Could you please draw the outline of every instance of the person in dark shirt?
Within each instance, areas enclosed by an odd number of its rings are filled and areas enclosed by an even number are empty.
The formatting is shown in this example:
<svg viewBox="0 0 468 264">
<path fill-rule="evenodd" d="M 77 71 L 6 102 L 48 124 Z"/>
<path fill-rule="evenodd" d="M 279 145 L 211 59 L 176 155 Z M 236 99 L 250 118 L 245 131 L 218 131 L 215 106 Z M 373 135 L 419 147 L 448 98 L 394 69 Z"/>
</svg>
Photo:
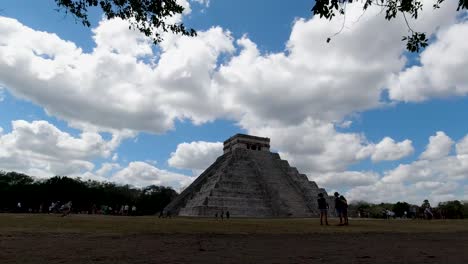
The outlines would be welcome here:
<svg viewBox="0 0 468 264">
<path fill-rule="evenodd" d="M 319 193 L 318 196 L 319 197 L 317 201 L 318 203 L 318 208 L 320 212 L 320 225 L 323 225 L 323 218 L 325 218 L 325 221 L 326 225 L 329 225 L 328 220 L 328 210 L 329 206 L 327 202 L 322 193 Z"/>
<path fill-rule="evenodd" d="M 340 198 L 341 206 L 341 211 L 344 221 L 344 225 L 349 225 L 348 218 L 348 212 L 347 214 L 348 209 L 348 205 L 347 201 L 343 195 L 342 195 L 338 198 Z"/>
<path fill-rule="evenodd" d="M 339 225 L 343 225 L 342 205 L 342 202 L 339 196 L 339 193 L 337 192 L 334 193 L 335 199 L 335 207 L 338 218 L 339 216 L 340 221 Z"/>
</svg>

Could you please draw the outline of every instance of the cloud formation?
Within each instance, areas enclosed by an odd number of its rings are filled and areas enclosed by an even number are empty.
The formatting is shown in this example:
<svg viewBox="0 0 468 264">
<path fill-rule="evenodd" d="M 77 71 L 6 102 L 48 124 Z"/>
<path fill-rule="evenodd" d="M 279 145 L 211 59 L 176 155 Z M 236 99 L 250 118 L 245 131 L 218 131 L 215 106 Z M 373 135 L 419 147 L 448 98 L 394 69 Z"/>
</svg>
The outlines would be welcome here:
<svg viewBox="0 0 468 264">
<path fill-rule="evenodd" d="M 326 186 L 328 190 L 344 189 L 342 187 L 353 188 L 359 186 L 368 186 L 378 182 L 379 178 L 379 174 L 373 172 L 347 171 L 342 172 L 333 172 L 316 175 L 311 174 L 311 180 L 316 181 L 319 186 Z"/>
<path fill-rule="evenodd" d="M 133 185 L 138 187 L 142 187 L 150 185 L 167 186 L 172 186 L 176 191 L 180 191 L 183 188 L 187 186 L 192 182 L 194 178 L 185 175 L 172 172 L 165 170 L 160 169 L 152 165 L 145 162 L 136 161 L 138 162 L 130 162 L 128 166 L 116 172 L 111 176 L 108 179 L 115 182 L 123 184 L 128 184 Z"/>
<path fill-rule="evenodd" d="M 152 50 L 150 40 L 139 33 L 128 29 L 128 23 L 118 19 L 101 21 L 98 27 L 93 30 L 96 46 L 91 53 L 85 53 L 73 43 L 59 39 L 58 35 L 33 30 L 10 18 L 0 17 L 0 84 L 10 90 L 14 95 L 31 101 L 43 107 L 50 114 L 66 120 L 74 127 L 85 128 L 94 127 L 100 131 L 119 130 L 145 131 L 160 133 L 172 128 L 174 120 L 187 118 L 198 124 L 213 119 L 223 110 L 218 109 L 216 92 L 210 88 L 210 76 L 216 65 L 217 58 L 221 53 L 234 50 L 228 33 L 217 27 L 199 33 L 199 37 L 193 38 L 176 36 L 168 37 L 166 44 L 161 45 L 163 50 L 156 65 L 153 61 L 156 56 Z"/>
<path fill-rule="evenodd" d="M 421 65 L 417 65 L 406 69 L 399 74 L 390 82 L 389 93 L 391 99 L 409 102 L 415 102 L 424 101 L 433 98 L 442 98 L 452 96 L 463 96 L 468 94 L 468 76 L 465 71 L 468 67 L 468 56 L 464 55 L 468 53 L 468 48 L 464 40 L 466 35 L 468 35 L 468 22 L 457 24 L 439 32 L 436 36 L 436 41 L 423 51 L 420 57 Z"/>
<path fill-rule="evenodd" d="M 364 134 L 339 132 L 335 128 L 341 124 L 350 124 L 349 115 L 386 105 L 381 99 L 383 91 L 388 90 L 390 99 L 395 101 L 419 101 L 437 97 L 465 94 L 466 76 L 462 73 L 467 59 L 462 37 L 468 27 L 467 23 L 455 23 L 455 1 L 450 1 L 441 11 L 423 10 L 418 21 L 412 21 L 418 30 L 437 34 L 436 41 L 421 54 L 421 64 L 405 70 L 404 47 L 396 40 L 406 33 L 403 19 L 399 18 L 392 23 L 377 15 L 379 8 L 370 8 L 362 18 L 361 2 L 347 6 L 347 23 L 344 31 L 327 44 L 324 40 L 342 27 L 340 19 L 330 22 L 316 18 L 295 20 L 285 51 L 263 54 L 247 35 L 235 40 L 228 30 L 216 26 L 201 32 L 194 38 L 167 34 L 156 52 L 149 40 L 137 32 L 128 30 L 128 23 L 118 19 L 101 21 L 93 31 L 94 49 L 88 54 L 72 43 L 54 34 L 35 30 L 11 18 L 0 17 L 0 85 L 17 97 L 23 98 L 43 107 L 47 113 L 67 121 L 71 126 L 85 131 L 80 138 L 62 135 L 60 131 L 51 132 L 56 141 L 27 124 L 24 132 L 20 125 L 2 138 L 2 144 L 10 148 L 0 150 L 4 168 L 34 168 L 31 174 L 47 172 L 77 174 L 87 170 L 89 176 L 106 177 L 122 182 L 185 184 L 191 178 L 159 169 L 145 162 L 133 162 L 124 168 L 110 163 L 95 171 L 90 157 L 109 157 L 116 146 L 102 139 L 97 132 L 110 131 L 115 134 L 131 131 L 162 133 L 172 129 L 175 121 L 188 119 L 196 125 L 218 119 L 230 119 L 250 133 L 271 138 L 273 146 L 283 157 L 327 187 L 337 187 L 337 179 L 342 179 L 343 188 L 352 188 L 348 193 L 356 199 L 365 195 L 365 190 L 382 192 L 377 195 L 392 193 L 389 199 L 403 193 L 409 195 L 410 190 L 406 182 L 422 181 L 441 189 L 445 181 L 457 180 L 465 169 L 466 142 L 456 144 L 457 156 L 449 156 L 452 144 L 442 132 L 436 134 L 418 161 L 402 165 L 380 176 L 376 173 L 348 171 L 349 166 L 369 158 L 375 161 L 398 160 L 415 152 L 409 139 L 397 142 L 387 136 L 377 143 L 368 142 Z M 168 161 L 171 166 L 200 171 L 214 156 L 221 143 L 194 142 L 180 144 Z M 15 142 L 10 135 L 14 133 L 38 140 Z M 64 154 L 69 155 L 68 169 L 61 166 Z M 43 151 L 38 142 L 50 142 Z M 191 11 L 188 2 L 183 1 L 187 14 Z M 17 152 L 27 158 L 19 161 Z M 452 167 L 444 167 L 448 162 Z"/>
<path fill-rule="evenodd" d="M 173 187 L 179 189 L 189 184 L 194 179 L 185 175 L 162 170 L 148 163 L 139 161 L 131 162 L 124 167 L 117 163 L 104 162 L 97 170 L 92 160 L 98 158 L 116 160 L 117 155 L 114 151 L 122 139 L 116 136 L 109 140 L 104 140 L 98 133 L 90 132 L 82 132 L 78 138 L 62 131 L 46 121 L 37 121 L 29 122 L 21 120 L 12 121 L 12 132 L 2 134 L 0 128 L 0 168 L 3 170 L 20 172 L 41 178 L 49 177 L 57 175 L 104 181 L 109 181 L 141 187 L 153 184 Z"/>
<path fill-rule="evenodd" d="M 387 137 L 377 144 L 369 142 L 364 135 L 356 133 L 341 133 L 336 131 L 335 127 L 332 123 L 315 121 L 310 119 L 299 125 L 281 126 L 266 126 L 250 129 L 250 133 L 266 136 L 272 138 L 272 148 L 279 150 L 281 155 L 303 171 L 311 174 L 324 173 L 331 173 L 344 172 L 351 165 L 364 160 L 370 158 L 374 161 L 380 161 L 397 160 L 409 155 L 414 151 L 411 141 L 407 139 L 401 142 L 396 142 L 391 138 Z"/>
<path fill-rule="evenodd" d="M 185 142 L 178 145 L 176 151 L 172 153 L 168 163 L 171 167 L 182 169 L 191 169 L 193 173 L 196 177 L 215 161 L 217 157 L 221 156 L 223 153 L 223 143 L 219 142 L 214 142 L 196 141 L 198 142 L 185 143 Z"/>
<path fill-rule="evenodd" d="M 377 144 L 370 147 L 374 149 L 370 159 L 374 161 L 383 161 L 388 160 L 386 161 L 398 160 L 411 154 L 415 151 L 412 145 L 412 141 L 407 139 L 401 142 L 395 142 L 391 137 L 386 137 Z"/>
<path fill-rule="evenodd" d="M 399 22 L 389 23 L 381 16 L 375 16 L 379 8 L 371 8 L 357 23 L 351 24 L 328 45 L 324 40 L 341 26 L 340 19 L 330 22 L 314 17 L 308 20 L 300 19 L 294 22 L 286 51 L 262 55 L 255 43 L 245 36 L 235 41 L 227 30 L 217 27 L 202 31 L 194 38 L 166 34 L 159 53 L 154 53 L 151 41 L 138 32 L 129 30 L 127 22 L 117 19 L 101 21 L 93 31 L 93 38 L 96 45 L 92 52 L 86 54 L 72 42 L 62 40 L 55 34 L 34 30 L 13 19 L 0 16 L 0 82 L 15 95 L 31 101 L 45 108 L 48 113 L 66 120 L 75 127 L 95 127 L 102 131 L 113 130 L 128 130 L 161 133 L 173 128 L 174 120 L 188 119 L 197 124 L 221 118 L 230 118 L 238 121 L 247 130 L 253 124 L 299 124 L 309 119 L 336 122 L 353 113 L 379 107 L 381 94 L 391 77 L 398 75 L 405 63 L 402 44 L 394 41 L 404 34 L 404 27 Z M 432 34 L 438 26 L 444 28 L 455 21 L 455 10 L 451 12 L 422 12 L 419 27 Z M 361 16 L 360 2 L 347 7 L 347 19 L 353 21 Z M 226 63 L 219 65 L 218 60 L 222 54 L 229 54 Z M 465 23 L 449 29 L 457 32 L 465 28 Z M 369 43 L 365 50 L 362 43 Z M 451 11 L 451 5 L 443 9 Z M 14 73 L 21 71 L 21 77 Z"/>
<path fill-rule="evenodd" d="M 424 152 L 421 154 L 420 159 L 430 160 L 434 160 L 439 159 L 446 156 L 450 153 L 453 143 L 454 143 L 451 138 L 447 136 L 444 132 L 440 131 L 438 131 L 435 135 L 430 137 L 429 139 L 429 143 L 426 148 Z"/>
<path fill-rule="evenodd" d="M 385 172 L 380 176 L 378 181 L 373 184 L 365 186 L 360 186 L 348 190 L 347 195 L 353 200 L 365 200 L 378 202 L 391 201 L 399 201 L 403 200 L 418 203 L 425 199 L 429 199 L 433 202 L 437 202 L 464 197 L 464 188 L 468 179 L 468 156 L 462 151 L 453 155 L 449 155 L 449 147 L 453 144 L 453 140 L 447 136 L 444 132 L 440 131 L 433 136 L 431 136 L 425 152 L 421 153 L 422 158 L 407 164 L 400 164 L 395 168 Z M 461 148 L 465 144 L 466 136 L 456 144 Z"/>
<path fill-rule="evenodd" d="M 115 136 L 110 140 L 106 141 L 98 133 L 90 132 L 82 132 L 79 137 L 75 137 L 58 129 L 58 128 L 46 121 L 37 121 L 29 122 L 22 120 L 17 120 L 12 122 L 12 131 L 8 133 L 0 134 L 0 168 L 4 170 L 11 170 L 18 171 L 41 177 L 48 177 L 56 175 L 77 175 L 93 169 L 95 165 L 90 161 L 95 158 L 108 158 L 111 154 L 120 143 L 121 138 Z"/>
</svg>

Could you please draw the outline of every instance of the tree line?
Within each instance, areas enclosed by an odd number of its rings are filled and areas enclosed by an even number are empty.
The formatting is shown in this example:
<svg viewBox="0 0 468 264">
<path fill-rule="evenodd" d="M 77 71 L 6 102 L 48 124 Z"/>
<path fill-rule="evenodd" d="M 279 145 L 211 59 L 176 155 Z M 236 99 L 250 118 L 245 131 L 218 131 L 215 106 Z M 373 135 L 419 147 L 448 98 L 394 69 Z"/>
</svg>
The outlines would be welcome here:
<svg viewBox="0 0 468 264">
<path fill-rule="evenodd" d="M 109 182 L 102 182 L 91 180 L 83 180 L 79 178 L 72 178 L 64 176 L 57 176 L 46 179 L 37 179 L 25 174 L 14 172 L 8 172 L 0 171 L 0 212 L 48 212 L 51 204 L 64 204 L 70 201 L 72 202 L 72 212 L 77 213 L 96 213 L 117 214 L 121 213 L 121 209 L 126 205 L 131 208 L 136 208 L 133 214 L 144 215 L 151 215 L 160 212 L 173 199 L 179 194 L 169 187 L 152 185 L 142 188 L 136 188 L 129 185 L 120 185 Z"/>
<path fill-rule="evenodd" d="M 72 201 L 72 213 L 93 213 L 120 214 L 122 209 L 126 204 L 130 208 L 135 207 L 136 211 L 132 214 L 143 215 L 153 215 L 162 211 L 178 194 L 170 187 L 152 185 L 142 188 L 138 188 L 127 185 L 120 185 L 110 182 L 102 182 L 91 180 L 85 180 L 63 176 L 57 176 L 46 179 L 38 179 L 21 173 L 0 171 L 0 212 L 48 212 L 51 204 L 63 204 Z M 419 206 L 405 202 L 375 204 L 363 201 L 356 201 L 349 205 L 349 215 L 355 217 L 388 218 L 391 211 L 391 217 L 405 218 L 428 218 L 424 210 L 429 207 L 432 214 L 431 218 L 442 219 L 457 219 L 468 218 L 468 202 L 463 202 L 458 200 L 442 202 L 433 208 L 426 199 Z M 18 209 L 18 203 L 22 205 Z"/>
<path fill-rule="evenodd" d="M 455 200 L 451 201 L 440 202 L 435 206 L 431 206 L 428 200 L 424 200 L 420 205 L 410 204 L 406 202 L 388 203 L 383 203 L 375 204 L 362 201 L 358 201 L 354 202 L 349 205 L 349 214 L 356 217 L 381 218 L 422 218 L 443 219 L 461 219 L 468 218 L 468 202 Z M 429 213 L 425 212 L 426 208 L 430 208 Z"/>
</svg>

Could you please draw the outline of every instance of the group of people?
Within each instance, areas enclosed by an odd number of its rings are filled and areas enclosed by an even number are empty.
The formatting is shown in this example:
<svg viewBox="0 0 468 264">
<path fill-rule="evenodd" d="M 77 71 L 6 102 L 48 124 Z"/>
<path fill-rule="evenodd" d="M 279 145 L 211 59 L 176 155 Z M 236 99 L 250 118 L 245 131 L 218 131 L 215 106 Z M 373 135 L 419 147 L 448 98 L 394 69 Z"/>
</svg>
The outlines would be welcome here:
<svg viewBox="0 0 468 264">
<path fill-rule="evenodd" d="M 41 203 L 38 208 L 23 208 L 23 204 L 21 202 L 17 202 L 16 207 L 14 212 L 19 213 L 38 213 L 61 214 L 64 216 L 69 215 L 72 211 L 78 213 L 96 214 L 117 215 L 130 216 L 138 215 L 136 205 L 127 205 L 129 204 L 122 205 L 116 209 L 110 206 L 104 205 L 98 206 L 94 203 L 89 210 L 80 210 L 72 207 L 72 201 L 65 202 L 57 201 L 52 201 L 48 207 L 45 203 Z"/>
<path fill-rule="evenodd" d="M 39 210 L 36 212 L 43 213 L 61 213 L 63 217 L 64 216 L 68 215 L 71 213 L 72 207 L 72 201 L 69 201 L 65 203 L 63 203 L 59 201 L 54 201 L 47 207 L 46 208 L 42 202 L 39 206 Z M 33 211 L 30 207 L 28 211 L 31 214 Z M 21 208 L 21 204 L 19 201 L 17 207 Z"/>
<path fill-rule="evenodd" d="M 334 199 L 335 205 L 335 209 L 337 214 L 337 218 L 338 216 L 340 220 L 339 226 L 345 225 L 349 225 L 348 216 L 348 205 L 347 201 L 343 195 L 341 195 L 337 192 L 334 193 L 335 201 Z M 325 225 L 329 225 L 328 220 L 328 215 L 329 205 L 323 194 L 324 193 L 319 193 L 317 203 L 318 201 L 318 208 L 320 212 L 320 223 L 322 226 L 325 219 Z"/>
<path fill-rule="evenodd" d="M 230 213 L 229 211 L 223 212 L 225 211 L 221 211 L 221 213 L 219 214 L 222 221 L 224 218 L 225 215 L 228 220 L 230 217 Z M 218 219 L 218 212 L 216 212 L 215 215 L 215 219 Z"/>
<path fill-rule="evenodd" d="M 137 209 L 135 205 L 129 206 L 128 204 L 122 205 L 119 207 L 118 205 L 115 209 L 111 206 L 106 205 L 102 205 L 98 208 L 94 203 L 91 209 L 90 214 L 98 214 L 111 215 L 132 216 L 136 216 L 137 214 Z"/>
<path fill-rule="evenodd" d="M 131 215 L 135 215 L 136 213 L 136 206 L 134 205 L 130 206 L 127 204 L 120 206 L 119 214 L 122 215 L 126 216 Z"/>
<path fill-rule="evenodd" d="M 43 204 L 40 204 L 39 209 L 39 213 L 61 213 L 62 215 L 62 217 L 70 214 L 72 209 L 72 201 L 69 201 L 65 203 L 61 203 L 60 201 L 54 201 L 56 202 L 51 202 L 50 206 L 44 209 L 44 208 Z"/>
</svg>

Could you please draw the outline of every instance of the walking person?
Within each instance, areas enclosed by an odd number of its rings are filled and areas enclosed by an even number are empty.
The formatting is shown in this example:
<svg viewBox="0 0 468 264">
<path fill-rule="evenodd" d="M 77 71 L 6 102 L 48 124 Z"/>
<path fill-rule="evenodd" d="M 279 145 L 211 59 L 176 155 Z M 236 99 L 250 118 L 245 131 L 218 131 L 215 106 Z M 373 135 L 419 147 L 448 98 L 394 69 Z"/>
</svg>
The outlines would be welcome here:
<svg viewBox="0 0 468 264">
<path fill-rule="evenodd" d="M 318 196 L 319 197 L 317 201 L 318 203 L 318 208 L 320 212 L 320 225 L 323 225 L 323 218 L 325 218 L 325 222 L 327 226 L 329 225 L 328 220 L 328 212 L 329 206 L 325 199 L 323 195 L 323 193 L 319 193 Z"/>
<path fill-rule="evenodd" d="M 424 214 L 426 218 L 426 219 L 430 220 L 433 219 L 434 216 L 430 208 L 431 207 L 426 207 L 424 210 Z"/>
<path fill-rule="evenodd" d="M 70 200 L 69 202 L 63 205 L 62 205 L 61 209 L 62 215 L 61 215 L 62 217 L 66 216 L 70 214 L 72 209 L 72 203 Z"/>
</svg>

